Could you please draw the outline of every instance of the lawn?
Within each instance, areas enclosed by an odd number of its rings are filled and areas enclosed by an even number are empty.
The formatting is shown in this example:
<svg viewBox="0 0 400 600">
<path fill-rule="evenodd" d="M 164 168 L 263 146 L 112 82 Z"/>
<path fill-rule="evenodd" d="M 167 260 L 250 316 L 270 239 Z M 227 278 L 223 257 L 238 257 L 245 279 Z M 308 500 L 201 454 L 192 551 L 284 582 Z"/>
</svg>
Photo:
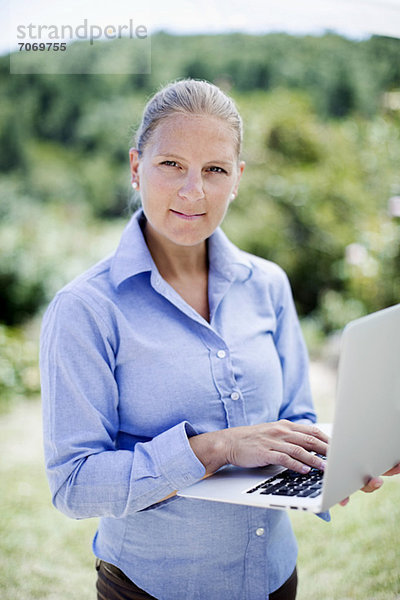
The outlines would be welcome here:
<svg viewBox="0 0 400 600">
<path fill-rule="evenodd" d="M 20 403 L 11 413 L 0 416 L 0 451 L 2 458 L 0 465 L 1 486 L 0 505 L 0 600 L 87 600 L 95 598 L 94 585 L 94 559 L 91 553 L 91 539 L 96 527 L 96 520 L 78 521 L 70 520 L 54 509 L 51 504 L 49 491 L 44 472 L 42 455 L 40 405 L 38 401 Z"/>
<path fill-rule="evenodd" d="M 76 521 L 68 519 L 52 508 L 42 462 L 40 423 L 40 405 L 37 400 L 18 404 L 13 411 L 0 417 L 1 486 L 0 507 L 0 600 L 95 600 L 94 559 L 91 552 L 91 540 L 96 527 L 96 520 Z M 399 539 L 400 535 L 400 476 L 386 482 L 382 489 L 372 495 L 356 493 L 347 508 L 335 507 L 332 511 L 332 523 L 326 523 L 311 514 L 292 513 L 292 517 L 300 548 L 299 563 L 300 585 L 298 600 L 389 600 L 400 599 Z"/>
<path fill-rule="evenodd" d="M 389 600 L 400 599 L 400 548 L 399 544 L 400 524 L 400 477 L 386 480 L 382 489 L 370 495 L 357 492 L 345 508 L 336 505 L 331 511 L 332 519 L 330 523 L 319 522 L 316 517 L 306 514 L 292 514 L 292 519 L 299 543 L 299 600 Z"/>
</svg>

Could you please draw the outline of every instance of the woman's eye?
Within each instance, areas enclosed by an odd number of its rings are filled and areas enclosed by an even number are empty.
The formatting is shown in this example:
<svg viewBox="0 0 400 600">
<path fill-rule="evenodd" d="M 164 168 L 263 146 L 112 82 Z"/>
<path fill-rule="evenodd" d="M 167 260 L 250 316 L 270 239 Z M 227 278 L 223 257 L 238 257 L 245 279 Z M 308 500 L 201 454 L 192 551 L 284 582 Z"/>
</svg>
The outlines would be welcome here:
<svg viewBox="0 0 400 600">
<path fill-rule="evenodd" d="M 161 163 L 162 165 L 171 166 L 178 166 L 178 165 L 175 161 L 167 160 Z"/>
<path fill-rule="evenodd" d="M 211 172 L 222 173 L 226 173 L 226 172 L 223 168 L 216 166 L 212 166 L 208 168 Z"/>
</svg>

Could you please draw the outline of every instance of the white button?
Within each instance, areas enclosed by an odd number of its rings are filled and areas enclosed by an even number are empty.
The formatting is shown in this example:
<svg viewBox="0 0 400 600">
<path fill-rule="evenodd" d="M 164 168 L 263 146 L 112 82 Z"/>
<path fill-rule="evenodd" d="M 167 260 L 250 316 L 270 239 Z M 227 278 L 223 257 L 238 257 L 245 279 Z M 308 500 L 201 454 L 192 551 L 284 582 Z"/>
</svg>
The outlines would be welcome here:
<svg viewBox="0 0 400 600">
<path fill-rule="evenodd" d="M 264 528 L 258 528 L 256 531 L 256 535 L 259 536 L 265 535 L 264 534 Z"/>
<path fill-rule="evenodd" d="M 232 400 L 237 401 L 235 400 L 239 400 L 240 396 L 241 395 L 237 392 L 232 392 L 230 396 Z"/>
<path fill-rule="evenodd" d="M 225 358 L 226 354 L 227 353 L 223 350 L 219 350 L 217 353 L 217 357 L 220 358 L 220 359 Z"/>
</svg>

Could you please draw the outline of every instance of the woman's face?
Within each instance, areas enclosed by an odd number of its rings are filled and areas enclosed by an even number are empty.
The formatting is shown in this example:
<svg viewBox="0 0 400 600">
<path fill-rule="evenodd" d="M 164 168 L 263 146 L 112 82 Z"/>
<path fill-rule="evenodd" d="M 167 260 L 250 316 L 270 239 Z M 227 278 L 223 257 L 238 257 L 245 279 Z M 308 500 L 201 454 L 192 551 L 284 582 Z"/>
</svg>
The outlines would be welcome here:
<svg viewBox="0 0 400 600">
<path fill-rule="evenodd" d="M 130 152 L 132 180 L 136 182 L 140 190 L 143 208 L 151 234 L 157 236 L 160 242 L 168 242 L 180 246 L 195 246 L 203 243 L 222 222 L 230 202 L 236 194 L 245 163 L 238 163 L 234 136 L 229 126 L 219 118 L 203 115 L 176 114 L 162 120 L 155 129 L 140 158 L 134 148 Z"/>
</svg>

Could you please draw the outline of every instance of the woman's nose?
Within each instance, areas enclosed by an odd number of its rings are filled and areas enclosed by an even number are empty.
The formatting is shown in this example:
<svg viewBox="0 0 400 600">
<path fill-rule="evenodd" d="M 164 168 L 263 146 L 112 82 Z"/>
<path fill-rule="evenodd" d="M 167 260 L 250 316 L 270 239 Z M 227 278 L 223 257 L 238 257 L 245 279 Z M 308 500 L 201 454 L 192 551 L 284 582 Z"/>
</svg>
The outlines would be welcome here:
<svg viewBox="0 0 400 600">
<path fill-rule="evenodd" d="M 183 183 L 178 192 L 179 196 L 188 200 L 191 201 L 201 200 L 204 196 L 203 181 L 202 174 L 197 172 L 188 172 Z"/>
</svg>

